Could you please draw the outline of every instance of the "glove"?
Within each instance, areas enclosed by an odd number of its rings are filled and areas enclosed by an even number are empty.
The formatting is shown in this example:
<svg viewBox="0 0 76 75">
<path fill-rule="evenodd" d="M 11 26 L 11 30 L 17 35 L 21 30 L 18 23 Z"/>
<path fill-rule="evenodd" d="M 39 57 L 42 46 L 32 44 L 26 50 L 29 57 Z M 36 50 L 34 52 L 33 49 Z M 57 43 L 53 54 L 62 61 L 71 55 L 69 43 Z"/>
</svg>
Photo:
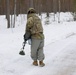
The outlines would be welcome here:
<svg viewBox="0 0 76 75">
<path fill-rule="evenodd" d="M 26 42 L 27 41 L 26 34 L 24 34 L 23 38 L 24 36 L 24 41 Z"/>
<path fill-rule="evenodd" d="M 31 39 L 31 34 L 28 32 L 27 31 L 24 35 L 24 41 L 28 41 L 26 40 Z"/>
</svg>

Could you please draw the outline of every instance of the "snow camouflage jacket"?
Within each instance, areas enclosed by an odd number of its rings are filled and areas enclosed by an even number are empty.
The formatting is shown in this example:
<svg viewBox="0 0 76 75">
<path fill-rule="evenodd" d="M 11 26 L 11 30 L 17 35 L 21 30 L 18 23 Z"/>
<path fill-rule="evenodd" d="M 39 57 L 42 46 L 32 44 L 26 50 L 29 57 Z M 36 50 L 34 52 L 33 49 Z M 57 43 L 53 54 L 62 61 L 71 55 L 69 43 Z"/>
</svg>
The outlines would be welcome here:
<svg viewBox="0 0 76 75">
<path fill-rule="evenodd" d="M 35 15 L 37 14 L 32 13 L 34 14 L 31 14 L 27 15 L 27 21 L 26 28 L 26 32 L 30 32 L 31 34 L 31 38 L 40 39 L 44 39 L 43 29 L 41 21 L 39 17 L 37 16 Z"/>
</svg>

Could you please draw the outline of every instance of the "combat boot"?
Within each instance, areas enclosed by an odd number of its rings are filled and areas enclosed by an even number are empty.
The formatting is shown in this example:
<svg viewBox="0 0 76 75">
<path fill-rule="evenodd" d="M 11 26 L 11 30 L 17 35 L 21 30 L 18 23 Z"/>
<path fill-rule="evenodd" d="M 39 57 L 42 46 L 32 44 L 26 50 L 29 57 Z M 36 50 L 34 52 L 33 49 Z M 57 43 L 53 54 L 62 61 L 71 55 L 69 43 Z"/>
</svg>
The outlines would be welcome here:
<svg viewBox="0 0 76 75">
<path fill-rule="evenodd" d="M 39 61 L 39 63 L 40 67 L 42 67 L 46 65 L 42 62 L 44 61 Z"/>
<path fill-rule="evenodd" d="M 34 60 L 33 65 L 38 66 L 38 62 L 36 60 L 35 62 Z"/>
</svg>

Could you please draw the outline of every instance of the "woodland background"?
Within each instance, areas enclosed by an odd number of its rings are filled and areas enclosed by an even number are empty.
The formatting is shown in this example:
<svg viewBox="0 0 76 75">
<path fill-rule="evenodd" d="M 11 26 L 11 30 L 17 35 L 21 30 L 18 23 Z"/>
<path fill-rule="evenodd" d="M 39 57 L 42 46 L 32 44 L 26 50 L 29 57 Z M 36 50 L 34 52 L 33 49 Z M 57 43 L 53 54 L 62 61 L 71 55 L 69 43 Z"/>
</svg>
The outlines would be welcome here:
<svg viewBox="0 0 76 75">
<path fill-rule="evenodd" d="M 6 14 L 8 9 L 10 10 L 10 14 L 13 14 L 14 13 L 14 9 L 16 9 L 16 14 L 18 14 L 23 13 L 23 14 L 27 13 L 28 8 L 30 7 L 34 7 L 37 11 L 38 13 L 43 12 L 59 12 L 57 11 L 66 12 L 67 11 L 74 12 L 76 8 L 76 0 L 0 0 L 0 15 Z"/>
<path fill-rule="evenodd" d="M 58 11 L 58 13 L 63 12 L 71 12 L 73 14 L 74 18 L 75 21 L 76 19 L 76 0 L 0 0 L 0 15 L 5 15 L 7 20 L 7 28 L 10 28 L 12 25 L 13 29 L 15 26 L 16 16 L 18 16 L 20 14 L 27 14 L 27 12 L 28 8 L 32 7 L 36 9 L 37 13 L 39 13 L 40 16 L 42 12 L 43 13 L 46 13 L 47 17 L 49 17 L 49 13 L 54 13 L 55 15 Z M 10 16 L 11 14 L 11 18 Z M 12 21 L 13 18 L 13 22 Z M 13 23 L 13 25 L 11 24 Z"/>
</svg>

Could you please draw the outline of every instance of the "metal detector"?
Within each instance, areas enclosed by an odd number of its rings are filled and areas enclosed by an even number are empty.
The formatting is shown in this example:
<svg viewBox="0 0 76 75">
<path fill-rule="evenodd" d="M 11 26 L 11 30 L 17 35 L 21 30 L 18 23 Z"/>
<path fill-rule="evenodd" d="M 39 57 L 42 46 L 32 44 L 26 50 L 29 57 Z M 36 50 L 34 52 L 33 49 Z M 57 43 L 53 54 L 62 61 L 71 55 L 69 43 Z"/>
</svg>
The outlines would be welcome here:
<svg viewBox="0 0 76 75">
<path fill-rule="evenodd" d="M 26 42 L 23 42 L 23 47 L 22 47 L 20 52 L 18 53 L 21 55 L 25 55 L 24 49 Z"/>
</svg>

